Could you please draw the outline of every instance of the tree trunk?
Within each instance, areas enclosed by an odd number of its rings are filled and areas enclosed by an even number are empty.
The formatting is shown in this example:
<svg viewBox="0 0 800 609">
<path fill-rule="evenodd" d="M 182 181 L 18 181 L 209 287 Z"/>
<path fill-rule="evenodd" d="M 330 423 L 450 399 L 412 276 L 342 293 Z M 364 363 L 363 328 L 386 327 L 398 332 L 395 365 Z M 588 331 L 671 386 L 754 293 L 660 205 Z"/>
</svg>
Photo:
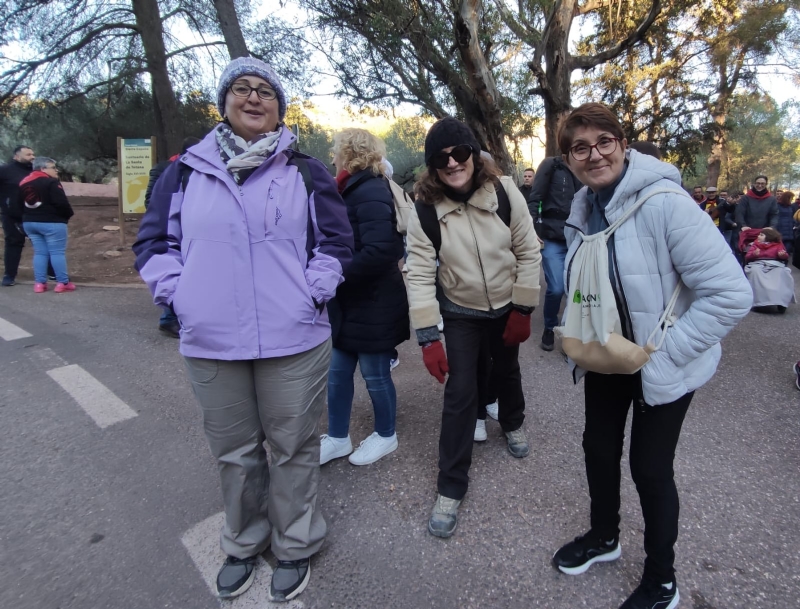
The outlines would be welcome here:
<svg viewBox="0 0 800 609">
<path fill-rule="evenodd" d="M 158 144 L 157 148 L 158 160 L 165 160 L 180 151 L 183 137 L 182 126 L 178 111 L 178 103 L 168 75 L 166 53 L 163 37 L 163 28 L 157 0 L 132 0 L 132 6 L 144 49 L 147 68 L 151 76 L 155 115 L 156 115 Z"/>
<path fill-rule="evenodd" d="M 473 94 L 475 114 L 465 116 L 467 124 L 473 128 L 482 144 L 486 145 L 490 154 L 505 175 L 514 175 L 514 165 L 506 145 L 500 106 L 500 96 L 490 67 L 479 43 L 478 31 L 479 25 L 479 0 L 463 0 L 455 21 L 455 32 L 456 44 L 463 62 L 468 82 Z"/>
<path fill-rule="evenodd" d="M 727 113 L 719 111 L 715 108 L 712 112 L 712 117 L 715 124 L 714 133 L 714 137 L 707 163 L 707 175 L 706 186 L 718 186 L 721 170 L 723 165 L 727 166 L 727 137 L 725 125 Z"/>
<path fill-rule="evenodd" d="M 558 5 L 547 34 L 544 50 L 544 57 L 546 69 L 543 80 L 540 77 L 540 86 L 544 91 L 543 99 L 545 110 L 546 156 L 556 156 L 561 153 L 557 140 L 557 132 L 559 123 L 562 118 L 571 109 L 571 84 L 570 80 L 572 71 L 569 60 L 568 41 L 575 8 L 575 0 L 565 0 Z"/>
<path fill-rule="evenodd" d="M 246 57 L 250 55 L 240 25 L 233 0 L 214 0 L 214 4 L 222 33 L 231 59 L 242 57 Z"/>
</svg>

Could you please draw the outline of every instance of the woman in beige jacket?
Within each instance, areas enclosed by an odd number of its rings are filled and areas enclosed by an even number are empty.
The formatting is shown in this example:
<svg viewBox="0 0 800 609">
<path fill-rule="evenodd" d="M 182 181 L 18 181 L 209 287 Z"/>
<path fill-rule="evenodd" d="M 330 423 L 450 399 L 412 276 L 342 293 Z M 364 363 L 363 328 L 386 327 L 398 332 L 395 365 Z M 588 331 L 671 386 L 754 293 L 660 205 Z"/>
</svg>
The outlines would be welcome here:
<svg viewBox="0 0 800 609">
<path fill-rule="evenodd" d="M 426 168 L 416 184 L 417 204 L 409 222 L 407 241 L 410 314 L 428 371 L 442 383 L 449 372 L 445 390 L 439 448 L 438 496 L 427 528 L 434 537 L 451 537 L 457 525 L 457 510 L 466 492 L 479 404 L 478 394 L 488 372 L 483 364 L 490 354 L 497 371 L 499 420 L 512 455 L 521 458 L 528 455 L 528 444 L 522 428 L 525 407 L 518 359 L 519 345 L 530 336 L 530 315 L 539 299 L 540 251 L 525 199 L 510 179 L 502 177 L 493 162 L 480 158 L 480 147 L 472 131 L 464 124 L 450 117 L 434 123 L 427 135 L 425 145 Z M 444 320 L 445 354 L 437 327 L 440 317 Z"/>
</svg>

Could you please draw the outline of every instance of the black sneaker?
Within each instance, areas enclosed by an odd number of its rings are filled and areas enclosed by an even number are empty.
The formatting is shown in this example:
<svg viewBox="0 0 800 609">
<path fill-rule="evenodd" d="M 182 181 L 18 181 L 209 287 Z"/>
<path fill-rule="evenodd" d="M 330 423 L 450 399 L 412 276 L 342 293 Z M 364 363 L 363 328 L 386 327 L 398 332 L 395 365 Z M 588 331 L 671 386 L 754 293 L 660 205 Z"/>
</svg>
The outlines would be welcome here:
<svg viewBox="0 0 800 609">
<path fill-rule="evenodd" d="M 4 276 L 2 280 L 2 286 L 7 287 L 11 287 L 15 285 L 16 285 L 15 277 Z"/>
<path fill-rule="evenodd" d="M 173 338 L 180 338 L 180 325 L 178 321 L 174 321 L 164 324 L 159 324 L 159 330 L 163 333 Z"/>
<path fill-rule="evenodd" d="M 543 333 L 541 341 L 540 348 L 545 351 L 552 351 L 554 348 L 554 331 L 552 330 L 545 329 Z"/>
<path fill-rule="evenodd" d="M 620 609 L 673 609 L 678 606 L 680 597 L 675 579 L 667 583 L 663 583 L 647 578 L 643 578 L 643 580 L 630 597 L 621 605 Z"/>
<path fill-rule="evenodd" d="M 571 575 L 583 574 L 593 564 L 597 562 L 607 562 L 617 560 L 621 555 L 621 549 L 618 539 L 602 540 L 590 530 L 588 533 L 561 547 L 554 555 L 552 561 L 554 566 L 563 573 Z"/>
<path fill-rule="evenodd" d="M 293 561 L 286 561 L 278 560 L 278 565 L 273 574 L 270 586 L 270 600 L 277 602 L 282 602 L 291 600 L 297 596 L 307 587 L 310 577 L 310 558 L 306 558 Z"/>
<path fill-rule="evenodd" d="M 223 599 L 236 597 L 247 591 L 253 582 L 255 577 L 255 571 L 256 557 L 241 559 L 232 556 L 228 556 L 218 574 L 216 584 L 218 596 Z"/>
</svg>

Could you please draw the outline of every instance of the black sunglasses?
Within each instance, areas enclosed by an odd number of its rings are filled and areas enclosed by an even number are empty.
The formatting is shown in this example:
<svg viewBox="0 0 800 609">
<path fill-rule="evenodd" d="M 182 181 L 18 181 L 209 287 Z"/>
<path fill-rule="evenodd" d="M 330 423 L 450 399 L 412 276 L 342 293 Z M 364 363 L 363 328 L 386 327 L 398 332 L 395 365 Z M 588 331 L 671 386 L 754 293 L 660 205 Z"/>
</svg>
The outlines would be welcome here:
<svg viewBox="0 0 800 609">
<path fill-rule="evenodd" d="M 431 165 L 436 169 L 443 169 L 447 167 L 449 163 L 449 158 L 451 157 L 458 163 L 464 163 L 473 153 L 473 148 L 469 145 L 460 145 L 455 147 L 449 152 L 439 152 L 433 155 L 431 159 Z"/>
</svg>

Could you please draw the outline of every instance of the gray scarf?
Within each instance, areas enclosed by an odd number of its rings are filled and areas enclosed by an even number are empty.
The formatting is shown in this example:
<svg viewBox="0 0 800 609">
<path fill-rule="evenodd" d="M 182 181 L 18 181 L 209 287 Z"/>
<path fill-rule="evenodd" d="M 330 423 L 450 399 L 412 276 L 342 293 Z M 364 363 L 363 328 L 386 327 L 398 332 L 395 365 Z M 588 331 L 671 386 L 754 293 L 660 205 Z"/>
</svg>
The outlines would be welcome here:
<svg viewBox="0 0 800 609">
<path fill-rule="evenodd" d="M 281 135 L 281 124 L 275 132 L 258 135 L 249 142 L 245 141 L 242 137 L 236 135 L 228 123 L 220 123 L 215 130 L 215 136 L 220 152 L 220 156 L 228 171 L 232 176 L 237 184 L 241 185 L 276 149 Z"/>
</svg>

